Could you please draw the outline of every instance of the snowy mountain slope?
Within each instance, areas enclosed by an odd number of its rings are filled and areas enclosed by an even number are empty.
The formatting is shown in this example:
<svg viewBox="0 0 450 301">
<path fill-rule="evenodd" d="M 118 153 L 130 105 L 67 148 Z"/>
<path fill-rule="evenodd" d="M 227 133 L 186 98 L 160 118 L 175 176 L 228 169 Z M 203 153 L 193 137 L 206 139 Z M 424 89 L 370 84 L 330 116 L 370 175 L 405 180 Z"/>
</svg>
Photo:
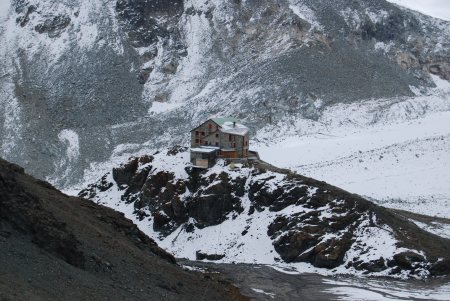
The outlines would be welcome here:
<svg viewBox="0 0 450 301">
<path fill-rule="evenodd" d="M 155 148 L 185 141 L 188 129 L 210 115 L 232 115 L 243 118 L 255 131 L 268 123 L 276 123 L 289 117 L 317 120 L 328 106 L 338 103 L 356 103 L 363 100 L 407 96 L 434 86 L 429 73 L 449 80 L 449 49 L 450 33 L 448 23 L 404 9 L 384 1 L 312 1 L 308 0 L 244 1 L 119 0 L 115 1 L 11 0 L 9 14 L 0 23 L 0 58 L 1 146 L 1 155 L 7 159 L 25 164 L 30 172 L 42 178 L 46 177 L 60 187 L 76 183 L 91 163 L 107 161 L 118 145 L 149 145 Z"/>
<path fill-rule="evenodd" d="M 436 0 L 432 1 L 422 0 L 415 0 L 411 1 L 403 0 L 388 0 L 388 1 L 410 9 L 418 11 L 424 14 L 428 15 L 445 20 L 450 21 L 449 3 L 445 0 Z"/>
<path fill-rule="evenodd" d="M 189 168 L 188 153 L 185 148 L 178 147 L 149 155 L 133 158 L 104 175 L 100 180 L 81 191 L 80 195 L 120 211 L 135 221 L 144 232 L 158 240 L 160 245 L 177 256 L 192 259 L 206 258 L 230 262 L 259 263 L 276 265 L 280 267 L 327 273 L 343 273 L 423 277 L 443 273 L 449 241 L 424 231 L 403 217 L 330 185 L 258 162 L 248 166 L 227 166 L 221 161 L 211 169 L 201 172 Z"/>
<path fill-rule="evenodd" d="M 424 214 L 450 217 L 449 205 L 450 199 L 450 174 L 447 169 L 450 164 L 450 99 L 448 92 L 432 96 L 369 102 L 351 106 L 341 105 L 328 108 L 321 118 L 315 123 L 298 119 L 294 125 L 282 124 L 260 132 L 257 138 L 259 142 L 256 148 L 265 160 L 275 165 L 296 171 L 301 174 L 319 179 L 353 192 L 369 197 L 383 206 L 408 210 Z M 270 141 L 265 133 L 279 132 L 277 141 Z"/>
</svg>

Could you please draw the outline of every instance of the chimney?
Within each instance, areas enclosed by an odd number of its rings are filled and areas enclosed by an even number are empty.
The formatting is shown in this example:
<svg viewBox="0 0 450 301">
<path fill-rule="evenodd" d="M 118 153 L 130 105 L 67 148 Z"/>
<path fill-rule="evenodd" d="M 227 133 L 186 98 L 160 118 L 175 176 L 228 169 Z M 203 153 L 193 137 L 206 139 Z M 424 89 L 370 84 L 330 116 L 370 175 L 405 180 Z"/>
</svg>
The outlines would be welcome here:
<svg viewBox="0 0 450 301">
<path fill-rule="evenodd" d="M 236 122 L 234 121 L 233 123 L 233 127 L 235 127 L 236 126 Z"/>
</svg>

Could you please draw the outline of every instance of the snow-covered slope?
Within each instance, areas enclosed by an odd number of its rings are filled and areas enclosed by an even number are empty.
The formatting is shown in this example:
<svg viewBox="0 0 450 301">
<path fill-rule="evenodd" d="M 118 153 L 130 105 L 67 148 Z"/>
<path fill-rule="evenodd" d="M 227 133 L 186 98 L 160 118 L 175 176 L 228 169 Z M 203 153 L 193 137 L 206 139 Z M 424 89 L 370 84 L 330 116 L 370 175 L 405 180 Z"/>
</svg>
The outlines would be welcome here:
<svg viewBox="0 0 450 301">
<path fill-rule="evenodd" d="M 257 142 L 256 148 L 264 160 L 281 167 L 291 169 L 301 174 L 319 179 L 358 194 L 364 195 L 385 206 L 413 211 L 419 213 L 450 218 L 450 173 L 448 167 L 450 163 L 450 94 L 443 85 L 441 92 L 434 95 L 410 98 L 371 101 L 350 105 L 339 105 L 327 108 L 321 118 L 316 122 L 305 120 L 296 120 L 292 123 L 286 122 L 261 131 L 256 138 Z M 273 132 L 279 133 L 276 140 L 270 138 Z"/>
<path fill-rule="evenodd" d="M 254 1 L 188 0 L 118 0 L 114 1 L 88 0 L 11 0 L 8 12 L 0 16 L 0 122 L 1 156 L 26 166 L 28 171 L 61 187 L 78 182 L 91 163 L 107 161 L 119 145 L 127 145 L 157 148 L 184 142 L 190 128 L 206 118 L 215 115 L 232 115 L 242 119 L 255 131 L 269 123 L 276 124 L 282 120 L 305 118 L 318 121 L 327 107 L 340 103 L 357 103 L 365 100 L 409 96 L 435 85 L 428 74 L 434 74 L 443 79 L 450 79 L 449 55 L 450 27 L 448 23 L 401 8 L 385 1 L 273 0 Z"/>
<path fill-rule="evenodd" d="M 228 262 L 261 263 L 286 268 L 325 273 L 341 273 L 424 277 L 443 273 L 448 260 L 446 251 L 450 246 L 450 241 L 423 231 L 413 223 L 401 216 L 373 204 L 357 195 L 353 195 L 331 185 L 282 170 L 258 161 L 245 165 L 238 164 L 227 165 L 222 161 L 204 172 L 190 168 L 187 148 L 177 147 L 148 155 L 133 158 L 103 176 L 100 180 L 83 190 L 80 195 L 125 213 L 127 217 L 135 221 L 144 232 L 158 240 L 158 244 L 177 256 L 192 259 L 213 259 Z"/>
<path fill-rule="evenodd" d="M 388 1 L 420 12 L 431 16 L 445 20 L 450 21 L 450 3 L 445 0 L 435 0 L 431 1 L 427 0 L 388 0 Z"/>
</svg>

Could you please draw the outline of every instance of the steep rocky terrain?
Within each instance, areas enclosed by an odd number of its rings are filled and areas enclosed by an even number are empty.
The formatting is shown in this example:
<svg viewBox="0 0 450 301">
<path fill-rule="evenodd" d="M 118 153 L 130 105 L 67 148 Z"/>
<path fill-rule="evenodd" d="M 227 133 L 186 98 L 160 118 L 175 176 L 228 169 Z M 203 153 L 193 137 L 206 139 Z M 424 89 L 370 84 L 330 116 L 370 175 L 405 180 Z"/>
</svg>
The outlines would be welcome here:
<svg viewBox="0 0 450 301">
<path fill-rule="evenodd" d="M 421 229 L 402 215 L 374 204 L 361 197 L 319 181 L 277 168 L 258 160 L 245 165 L 240 164 L 228 165 L 221 161 L 212 168 L 202 171 L 189 166 L 189 152 L 182 146 L 152 154 L 131 158 L 128 162 L 116 167 L 98 181 L 80 192 L 80 196 L 91 199 L 121 211 L 134 220 L 143 231 L 156 238 L 162 246 L 177 256 L 192 259 L 220 260 L 224 262 L 237 262 L 269 264 L 302 268 L 308 267 L 323 268 L 338 273 L 426 277 L 450 274 L 450 240 L 432 234 Z"/>
<path fill-rule="evenodd" d="M 362 100 L 408 96 L 424 92 L 435 85 L 428 75 L 433 74 L 445 80 L 449 79 L 450 35 L 448 23 L 401 8 L 385 1 L 315 0 L 237 0 L 231 1 L 207 0 L 111 0 L 107 1 L 93 0 L 10 0 L 10 13 L 0 15 L 0 123 L 1 155 L 10 160 L 24 164 L 30 172 L 42 178 L 46 177 L 60 187 L 77 182 L 92 162 L 106 161 L 118 148 L 140 148 L 146 141 L 154 147 L 167 146 L 184 140 L 191 126 L 211 115 L 231 115 L 242 118 L 254 130 L 291 118 L 317 119 L 328 106 L 338 103 L 358 102 Z"/>
<path fill-rule="evenodd" d="M 216 275 L 204 274 L 184 270 L 176 264 L 174 257 L 158 247 L 156 243 L 139 230 L 132 222 L 113 210 L 80 198 L 70 197 L 59 192 L 49 184 L 26 175 L 22 168 L 0 159 L 0 300 L 202 300 L 247 300 L 237 289 Z"/>
</svg>

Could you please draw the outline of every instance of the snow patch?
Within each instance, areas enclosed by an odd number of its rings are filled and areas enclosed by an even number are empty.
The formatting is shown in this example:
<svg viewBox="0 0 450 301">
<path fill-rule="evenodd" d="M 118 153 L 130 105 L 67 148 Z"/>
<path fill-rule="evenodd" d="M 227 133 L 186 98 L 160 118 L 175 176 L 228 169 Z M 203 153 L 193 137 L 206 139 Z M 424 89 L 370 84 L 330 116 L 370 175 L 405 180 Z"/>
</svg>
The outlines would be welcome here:
<svg viewBox="0 0 450 301">
<path fill-rule="evenodd" d="M 383 42 L 376 42 L 374 46 L 375 50 L 380 50 L 384 52 L 384 53 L 388 53 L 394 45 L 392 42 L 391 42 L 387 44 Z"/>
<path fill-rule="evenodd" d="M 257 293 L 266 295 L 272 298 L 273 299 L 275 298 L 276 294 L 267 292 L 261 289 L 255 288 L 251 288 L 253 291 Z"/>
<path fill-rule="evenodd" d="M 9 13 L 11 8 L 10 1 L 11 0 L 3 0 L 1 1 L 0 2 L 0 21 L 1 21 L 7 17 Z"/>
<path fill-rule="evenodd" d="M 440 77 L 436 75 L 430 74 L 430 75 L 434 82 L 437 88 L 438 89 L 443 91 L 446 92 L 450 93 L 450 81 L 445 80 L 440 78 Z"/>
<path fill-rule="evenodd" d="M 61 142 L 65 144 L 67 148 L 66 152 L 67 154 L 67 158 L 70 160 L 75 160 L 79 157 L 80 153 L 79 140 L 78 134 L 74 131 L 69 129 L 64 129 L 58 134 L 58 138 Z"/>
<path fill-rule="evenodd" d="M 319 23 L 313 10 L 298 1 L 292 0 L 289 1 L 290 4 L 289 7 L 297 16 L 311 24 L 311 30 L 316 29 L 320 30 L 321 31 L 323 30 L 323 26 Z"/>
<path fill-rule="evenodd" d="M 355 300 L 364 301 L 387 301 L 410 300 L 428 300 L 432 301 L 436 300 L 449 300 L 450 292 L 450 284 L 436 285 L 428 283 L 411 283 L 392 280 L 386 281 L 374 279 L 362 279 L 350 279 L 328 280 L 324 280 L 323 282 L 334 287 L 325 290 L 328 292 L 338 295 L 338 300 L 346 300 L 351 301 Z"/>
<path fill-rule="evenodd" d="M 162 102 L 153 101 L 152 104 L 151 108 L 149 109 L 149 113 L 154 113 L 158 114 L 159 113 L 164 113 L 173 110 L 182 106 L 184 104 L 180 103 L 176 103 Z"/>
<path fill-rule="evenodd" d="M 430 224 L 421 222 L 414 220 L 410 220 L 413 222 L 419 227 L 426 231 L 439 236 L 450 239 L 450 224 L 448 224 L 437 222 L 431 222 Z"/>
</svg>

